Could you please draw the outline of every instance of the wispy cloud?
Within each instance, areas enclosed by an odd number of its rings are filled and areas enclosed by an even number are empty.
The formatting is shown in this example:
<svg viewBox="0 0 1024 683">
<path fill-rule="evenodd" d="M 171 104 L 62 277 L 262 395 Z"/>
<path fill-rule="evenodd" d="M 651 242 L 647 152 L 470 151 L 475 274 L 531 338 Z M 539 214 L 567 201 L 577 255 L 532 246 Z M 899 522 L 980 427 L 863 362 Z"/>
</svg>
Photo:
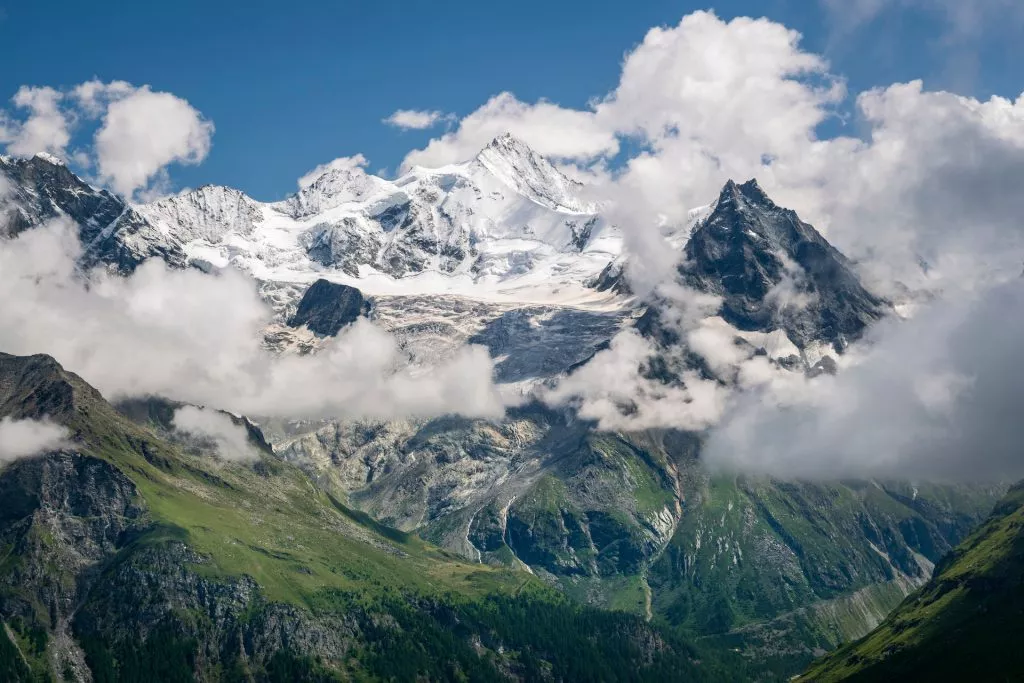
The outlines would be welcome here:
<svg viewBox="0 0 1024 683">
<path fill-rule="evenodd" d="M 211 441 L 217 451 L 218 455 L 226 460 L 240 462 L 259 460 L 259 454 L 249 442 L 248 431 L 243 427 L 234 423 L 229 416 L 218 411 L 191 406 L 184 406 L 176 411 L 173 418 L 173 425 L 176 430 L 203 439 Z"/>
<path fill-rule="evenodd" d="M 453 116 L 440 111 L 416 110 L 397 110 L 381 121 L 391 126 L 405 130 L 422 130 L 432 128 L 443 122 L 452 120 Z"/>
</svg>

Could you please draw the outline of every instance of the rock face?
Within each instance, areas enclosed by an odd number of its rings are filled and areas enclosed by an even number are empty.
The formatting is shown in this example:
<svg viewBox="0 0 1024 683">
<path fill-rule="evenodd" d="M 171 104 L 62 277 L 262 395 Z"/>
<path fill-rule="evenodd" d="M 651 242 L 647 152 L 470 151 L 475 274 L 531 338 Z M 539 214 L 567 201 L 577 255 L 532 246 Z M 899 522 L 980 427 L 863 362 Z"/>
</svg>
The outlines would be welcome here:
<svg viewBox="0 0 1024 683">
<path fill-rule="evenodd" d="M 840 349 L 863 332 L 865 328 L 885 315 L 887 304 L 864 288 L 848 260 L 811 226 L 801 221 L 794 211 L 779 207 L 764 193 L 754 179 L 741 185 L 730 181 L 723 189 L 710 215 L 700 223 L 685 247 L 686 262 L 681 269 L 683 280 L 696 289 L 724 297 L 720 313 L 725 320 L 741 330 L 768 332 L 777 328 L 784 329 L 793 343 L 802 348 L 812 341 L 825 341 Z"/>
<path fill-rule="evenodd" d="M 81 262 L 85 268 L 103 264 L 123 273 L 130 273 L 145 259 L 153 257 L 161 258 L 173 267 L 183 267 L 186 262 L 185 254 L 177 240 L 160 232 L 125 201 L 105 190 L 99 190 L 85 183 L 60 162 L 43 154 L 27 159 L 0 158 L 0 174 L 11 187 L 5 195 L 0 197 L 0 236 L 12 236 L 56 218 L 65 218 L 77 225 L 83 250 Z"/>
<path fill-rule="evenodd" d="M 89 672 L 82 653 L 72 637 L 72 622 L 77 609 L 99 578 L 100 573 L 127 541 L 128 533 L 141 518 L 143 511 L 136 488 L 130 480 L 109 464 L 74 452 L 61 452 L 37 459 L 15 463 L 0 475 L 0 544 L 11 549 L 11 560 L 0 577 L 0 612 L 5 620 L 26 623 L 42 621 L 52 642 L 48 655 L 55 671 L 73 671 L 78 680 L 88 680 Z"/>
<path fill-rule="evenodd" d="M 296 312 L 288 321 L 288 325 L 292 327 L 307 326 L 311 331 L 324 336 L 333 336 L 360 317 L 365 317 L 370 313 L 371 305 L 357 288 L 320 279 L 308 288 L 299 303 Z"/>
</svg>

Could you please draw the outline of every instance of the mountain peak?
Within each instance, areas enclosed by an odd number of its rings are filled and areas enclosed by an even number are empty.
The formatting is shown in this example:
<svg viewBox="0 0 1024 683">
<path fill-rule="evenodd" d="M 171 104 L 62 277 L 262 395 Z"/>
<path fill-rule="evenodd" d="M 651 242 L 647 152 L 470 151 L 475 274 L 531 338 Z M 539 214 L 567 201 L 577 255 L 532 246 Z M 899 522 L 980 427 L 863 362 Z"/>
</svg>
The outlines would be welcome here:
<svg viewBox="0 0 1024 683">
<path fill-rule="evenodd" d="M 774 203 L 760 185 L 756 179 L 751 179 L 741 184 L 737 184 L 734 180 L 730 179 L 725 184 L 720 194 L 719 201 L 720 205 L 725 203 L 734 202 L 751 203 L 771 207 L 776 207 Z"/>
<path fill-rule="evenodd" d="M 64 166 L 66 165 L 64 161 L 55 155 L 45 152 L 39 152 L 34 154 L 32 158 L 42 161 L 54 166 Z"/>
<path fill-rule="evenodd" d="M 778 327 L 785 329 L 791 340 L 801 347 L 812 341 L 828 341 L 839 346 L 858 336 L 867 325 L 884 315 L 884 303 L 865 290 L 848 260 L 810 225 L 801 221 L 795 212 L 776 206 L 754 179 L 739 185 L 731 180 L 726 183 L 710 215 L 699 224 L 685 248 L 688 263 L 683 270 L 689 285 L 723 297 L 722 316 L 740 329 L 770 331 Z"/>
<path fill-rule="evenodd" d="M 525 141 L 508 131 L 506 131 L 494 137 L 488 144 L 486 148 L 518 148 L 533 151 Z"/>
<path fill-rule="evenodd" d="M 592 208 L 581 202 L 577 195 L 580 184 L 568 178 L 547 159 L 522 140 L 505 131 L 493 139 L 477 156 L 474 162 L 506 185 L 539 204 L 555 210 L 576 213 L 592 213 Z"/>
<path fill-rule="evenodd" d="M 484 162 L 495 157 L 500 157 L 511 160 L 518 159 L 532 161 L 536 163 L 551 165 L 543 156 L 538 153 L 523 140 L 506 131 L 493 138 L 476 156 L 476 160 Z"/>
</svg>

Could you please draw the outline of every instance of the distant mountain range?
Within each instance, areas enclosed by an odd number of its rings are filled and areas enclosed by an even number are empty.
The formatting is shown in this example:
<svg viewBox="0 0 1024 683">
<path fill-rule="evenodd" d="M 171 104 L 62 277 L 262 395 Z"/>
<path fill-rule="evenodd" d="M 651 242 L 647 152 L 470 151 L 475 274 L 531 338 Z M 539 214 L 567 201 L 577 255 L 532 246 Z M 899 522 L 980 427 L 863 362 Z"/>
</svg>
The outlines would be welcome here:
<svg viewBox="0 0 1024 683">
<path fill-rule="evenodd" d="M 877 627 L 987 515 L 1005 488 L 884 481 L 808 482 L 710 474 L 701 462 L 702 434 L 668 429 L 613 433 L 529 397 L 599 354 L 623 330 L 634 330 L 652 345 L 648 375 L 670 387 L 689 370 L 723 386 L 732 381 L 692 353 L 673 320 L 674 302 L 662 293 L 641 301 L 629 291 L 622 235 L 581 187 L 520 141 L 504 134 L 465 164 L 411 171 L 391 181 L 336 163 L 281 203 L 260 203 L 230 188 L 208 186 L 140 206 L 90 186 L 53 158 L 0 159 L 0 172 L 11 188 L 0 201 L 0 225 L 10 237 L 61 216 L 77 224 L 84 249 L 82 266 L 104 266 L 127 276 L 149 257 L 212 274 L 230 266 L 253 276 L 278 318 L 263 340 L 269 349 L 315 353 L 325 339 L 363 315 L 395 336 L 411 363 L 428 362 L 467 342 L 486 346 L 496 364 L 496 381 L 528 399 L 498 422 L 457 418 L 299 421 L 248 415 L 260 456 L 255 464 L 223 462 L 180 441 L 169 418 L 176 404 L 157 396 L 115 408 L 52 359 L 4 357 L 0 365 L 0 418 L 49 417 L 70 428 L 73 447 L 7 466 L 0 474 L 0 551 L 0 611 L 10 643 L 0 640 L 0 664 L 23 676 L 68 670 L 76 680 L 146 680 L 146 661 L 164 661 L 201 680 L 264 680 L 340 676 L 585 680 L 599 666 L 629 679 L 783 680 L 818 656 Z M 844 351 L 893 307 L 862 284 L 854 265 L 793 211 L 777 206 L 755 182 L 728 182 L 718 197 L 670 235 L 680 257 L 675 284 L 719 299 L 709 318 L 729 343 L 768 360 L 777 371 L 811 375 L 836 371 Z"/>
</svg>

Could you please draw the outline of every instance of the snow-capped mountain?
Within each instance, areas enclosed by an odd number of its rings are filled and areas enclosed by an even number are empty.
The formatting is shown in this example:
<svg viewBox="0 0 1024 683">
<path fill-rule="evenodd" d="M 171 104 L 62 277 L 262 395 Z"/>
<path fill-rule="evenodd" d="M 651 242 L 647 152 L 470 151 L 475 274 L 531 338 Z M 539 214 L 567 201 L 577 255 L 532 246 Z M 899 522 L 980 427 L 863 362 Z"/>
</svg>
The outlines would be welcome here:
<svg viewBox="0 0 1024 683">
<path fill-rule="evenodd" d="M 393 181 L 372 175 L 356 165 L 329 165 L 317 176 L 305 179 L 298 193 L 276 203 L 259 202 L 230 187 L 206 186 L 148 204 L 131 205 L 108 192 L 91 187 L 53 158 L 0 159 L 0 170 L 12 188 L 0 204 L 9 235 L 62 215 L 77 223 L 85 250 L 84 265 L 103 263 L 129 273 L 144 259 L 156 256 L 175 267 L 193 266 L 210 272 L 231 266 L 252 274 L 283 323 L 290 318 L 307 287 L 317 280 L 354 287 L 374 301 L 374 318 L 397 337 L 412 357 L 428 361 L 465 342 L 485 344 L 497 361 L 501 381 L 531 383 L 563 373 L 587 359 L 636 318 L 639 331 L 668 348 L 681 341 L 659 321 L 659 303 L 638 310 L 624 279 L 622 237 L 582 195 L 582 187 L 521 141 L 505 134 L 493 140 L 472 160 L 435 169 L 415 167 Z M 669 236 L 667 247 L 680 251 L 679 283 L 722 298 L 720 321 L 749 344 L 786 349 L 770 356 L 798 357 L 793 368 L 814 366 L 833 347 L 837 352 L 888 309 L 864 288 L 848 260 L 792 211 L 776 206 L 753 180 L 740 186 L 729 181 L 715 202 L 691 212 L 690 223 Z M 275 332 L 275 347 L 289 346 L 292 331 Z"/>
<path fill-rule="evenodd" d="M 320 275 L 344 281 L 398 279 L 425 274 L 450 276 L 450 282 L 509 285 L 528 275 L 543 279 L 559 274 L 578 284 L 597 273 L 621 252 L 621 240 L 614 227 L 602 220 L 595 207 L 579 198 L 580 186 L 521 141 L 505 134 L 495 139 L 472 161 L 433 169 L 416 167 L 392 181 L 368 174 L 359 167 L 328 168 L 286 201 L 262 204 L 232 189 L 209 186 L 135 208 L 168 242 L 180 246 L 190 261 L 205 268 L 238 267 L 264 281 L 306 282 Z"/>
</svg>

